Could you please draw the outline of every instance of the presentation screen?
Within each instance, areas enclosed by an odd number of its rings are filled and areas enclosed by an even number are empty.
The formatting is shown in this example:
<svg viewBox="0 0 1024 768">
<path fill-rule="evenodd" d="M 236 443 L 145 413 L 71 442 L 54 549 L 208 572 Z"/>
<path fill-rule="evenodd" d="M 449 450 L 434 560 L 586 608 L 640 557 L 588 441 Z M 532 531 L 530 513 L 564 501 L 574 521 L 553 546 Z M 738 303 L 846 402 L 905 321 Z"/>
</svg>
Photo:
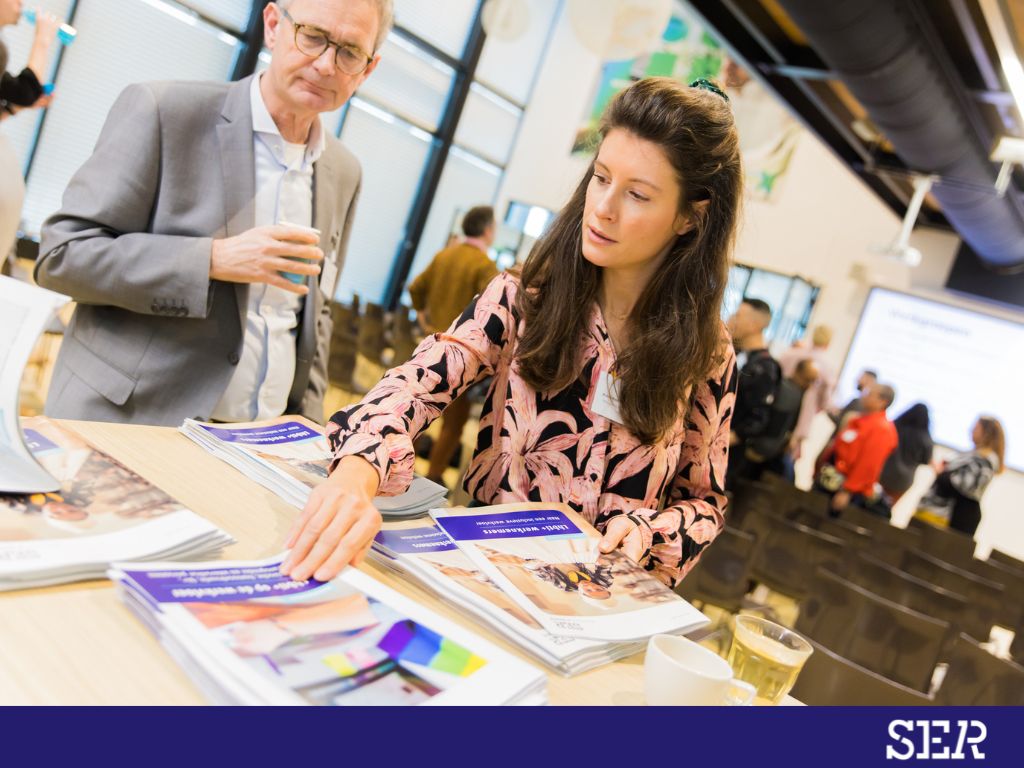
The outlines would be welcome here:
<svg viewBox="0 0 1024 768">
<path fill-rule="evenodd" d="M 993 415 L 1001 421 L 1006 433 L 1008 468 L 1024 471 L 1024 325 L 950 305 L 876 287 L 870 293 L 837 385 L 836 401 L 843 405 L 855 396 L 857 378 L 864 369 L 877 371 L 880 382 L 894 386 L 897 398 L 888 415 L 894 418 L 915 402 L 924 402 L 930 409 L 932 437 L 936 443 L 964 451 L 972 448 L 971 428 L 978 415 Z"/>
</svg>

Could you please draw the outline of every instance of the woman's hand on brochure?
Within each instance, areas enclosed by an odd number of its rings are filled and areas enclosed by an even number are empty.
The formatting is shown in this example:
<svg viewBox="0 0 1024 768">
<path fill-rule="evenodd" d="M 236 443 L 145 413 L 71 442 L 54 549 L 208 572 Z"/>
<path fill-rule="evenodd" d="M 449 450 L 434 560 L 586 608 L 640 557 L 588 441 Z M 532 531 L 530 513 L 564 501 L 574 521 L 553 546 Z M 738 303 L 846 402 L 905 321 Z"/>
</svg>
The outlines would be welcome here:
<svg viewBox="0 0 1024 768">
<path fill-rule="evenodd" d="M 379 485 L 379 474 L 370 463 L 358 456 L 343 457 L 327 479 L 313 490 L 304 509 L 287 537 L 286 547 L 291 550 L 281 567 L 281 572 L 296 581 L 303 581 L 312 577 L 320 581 L 331 581 L 347 564 L 360 565 L 381 526 L 381 515 L 372 502 Z"/>
<path fill-rule="evenodd" d="M 636 562 L 640 562 L 644 549 L 642 532 L 636 524 L 623 515 L 612 518 L 608 523 L 603 536 L 599 543 L 601 553 L 608 553 L 620 547 L 626 555 Z"/>
</svg>

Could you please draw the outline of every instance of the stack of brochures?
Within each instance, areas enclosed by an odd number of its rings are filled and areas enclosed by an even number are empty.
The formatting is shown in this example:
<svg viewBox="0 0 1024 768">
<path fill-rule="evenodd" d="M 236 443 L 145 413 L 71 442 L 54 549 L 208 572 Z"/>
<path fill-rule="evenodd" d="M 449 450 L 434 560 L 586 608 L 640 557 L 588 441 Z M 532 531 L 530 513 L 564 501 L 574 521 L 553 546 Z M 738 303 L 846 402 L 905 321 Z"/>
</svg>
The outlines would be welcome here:
<svg viewBox="0 0 1024 768">
<path fill-rule="evenodd" d="M 25 494 L 0 494 L 0 591 L 104 577 L 111 562 L 119 560 L 210 559 L 234 539 L 111 457 L 96 449 L 74 431 L 41 416 L 22 420 L 24 439 L 42 466 L 59 484 L 57 491 Z"/>
<path fill-rule="evenodd" d="M 333 456 L 320 427 L 300 417 L 284 416 L 260 422 L 225 425 L 209 424 L 187 419 L 180 428 L 181 432 L 215 456 L 239 470 L 293 506 L 303 509 L 313 487 L 327 478 Z M 395 496 L 378 496 L 373 502 L 386 519 L 417 516 L 442 503 L 447 495 L 447 488 L 417 475 L 406 493 Z"/>
<path fill-rule="evenodd" d="M 432 509 L 437 526 L 389 525 L 377 535 L 372 552 L 375 561 L 413 578 L 428 589 L 494 629 L 531 656 L 563 674 L 572 675 L 641 651 L 652 634 L 682 634 L 709 623 L 706 617 L 619 551 L 606 554 L 598 553 L 599 533 L 569 508 L 558 504 L 526 504 L 466 509 Z"/>
<path fill-rule="evenodd" d="M 110 577 L 118 584 L 121 596 L 212 703 L 232 705 L 486 705 L 546 703 L 546 676 L 540 671 L 464 629 L 390 589 L 363 572 L 348 567 L 333 582 L 293 581 L 279 573 L 283 555 L 262 561 L 200 563 L 118 563 L 110 570 Z"/>
</svg>

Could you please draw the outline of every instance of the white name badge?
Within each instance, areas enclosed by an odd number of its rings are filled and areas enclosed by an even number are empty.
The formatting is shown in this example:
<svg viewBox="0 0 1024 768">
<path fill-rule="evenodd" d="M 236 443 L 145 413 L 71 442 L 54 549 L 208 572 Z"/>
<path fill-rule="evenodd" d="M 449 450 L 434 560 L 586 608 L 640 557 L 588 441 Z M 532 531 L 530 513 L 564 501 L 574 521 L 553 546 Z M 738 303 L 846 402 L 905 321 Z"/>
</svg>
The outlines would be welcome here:
<svg viewBox="0 0 1024 768">
<path fill-rule="evenodd" d="M 335 287 L 338 275 L 338 268 L 335 259 L 336 253 L 332 253 L 323 260 L 320 280 L 320 289 L 326 295 L 328 299 L 333 299 Z"/>
<path fill-rule="evenodd" d="M 608 370 L 602 370 L 598 379 L 591 407 L 592 412 L 620 424 L 622 423 L 618 405 L 621 382 L 609 374 Z"/>
<path fill-rule="evenodd" d="M 848 443 L 852 443 L 856 439 L 858 434 L 856 430 L 848 429 L 843 432 L 840 437 L 843 442 Z"/>
</svg>

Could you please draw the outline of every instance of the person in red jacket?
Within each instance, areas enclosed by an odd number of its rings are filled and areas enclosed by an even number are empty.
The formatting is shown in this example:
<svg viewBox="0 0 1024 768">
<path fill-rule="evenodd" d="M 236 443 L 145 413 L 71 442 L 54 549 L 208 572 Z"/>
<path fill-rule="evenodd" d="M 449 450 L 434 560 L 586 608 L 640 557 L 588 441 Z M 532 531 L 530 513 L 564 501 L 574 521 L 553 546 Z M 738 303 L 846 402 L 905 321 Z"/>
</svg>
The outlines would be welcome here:
<svg viewBox="0 0 1024 768">
<path fill-rule="evenodd" d="M 876 484 L 887 459 L 898 443 L 897 431 L 885 412 L 895 399 L 893 387 L 882 384 L 874 384 L 862 399 L 863 413 L 851 420 L 836 436 L 831 446 L 823 453 L 824 461 L 819 470 L 817 484 L 820 490 L 832 493 L 831 512 L 834 516 L 851 503 L 863 505 L 874 497 Z"/>
</svg>

